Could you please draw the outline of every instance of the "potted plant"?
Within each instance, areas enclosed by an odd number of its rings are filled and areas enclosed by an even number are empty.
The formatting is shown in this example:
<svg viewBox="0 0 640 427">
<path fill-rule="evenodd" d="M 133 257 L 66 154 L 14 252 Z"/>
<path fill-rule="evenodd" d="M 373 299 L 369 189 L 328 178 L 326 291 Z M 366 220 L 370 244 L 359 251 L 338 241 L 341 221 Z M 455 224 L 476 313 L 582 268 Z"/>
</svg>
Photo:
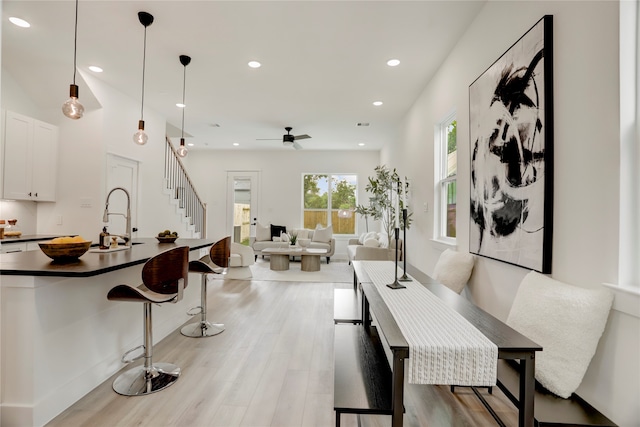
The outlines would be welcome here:
<svg viewBox="0 0 640 427">
<path fill-rule="evenodd" d="M 297 232 L 294 231 L 289 234 L 289 238 L 290 244 L 291 246 L 295 246 L 297 242 Z"/>
<path fill-rule="evenodd" d="M 368 183 L 364 190 L 371 194 L 368 206 L 358 205 L 355 211 L 364 216 L 367 221 L 369 216 L 376 220 L 382 221 L 382 230 L 387 234 L 390 245 L 395 225 L 395 201 L 391 194 L 397 190 L 400 178 L 395 168 L 391 171 L 384 165 L 380 165 L 375 168 L 375 176 L 368 178 Z M 405 176 L 404 184 L 400 190 L 399 199 L 399 204 L 400 214 L 404 206 L 404 201 L 409 191 L 409 184 Z M 410 228 L 412 212 L 408 210 L 407 214 L 406 229 Z M 404 227 L 404 222 L 401 214 L 400 217 L 400 228 Z"/>
</svg>

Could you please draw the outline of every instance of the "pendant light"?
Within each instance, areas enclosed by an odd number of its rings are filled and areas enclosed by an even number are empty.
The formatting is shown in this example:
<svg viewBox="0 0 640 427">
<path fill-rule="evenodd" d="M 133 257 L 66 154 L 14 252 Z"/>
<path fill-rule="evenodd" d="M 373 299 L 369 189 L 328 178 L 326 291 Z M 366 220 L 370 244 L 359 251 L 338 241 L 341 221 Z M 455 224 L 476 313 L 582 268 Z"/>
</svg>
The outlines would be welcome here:
<svg viewBox="0 0 640 427">
<path fill-rule="evenodd" d="M 76 120 L 82 118 L 84 111 L 84 107 L 78 100 L 78 95 L 79 91 L 76 82 L 76 64 L 77 42 L 78 12 L 78 0 L 76 0 L 75 17 L 74 44 L 74 63 L 73 82 L 70 86 L 70 97 L 62 106 L 62 112 L 67 117 Z"/>
<path fill-rule="evenodd" d="M 138 131 L 133 135 L 133 139 L 135 143 L 142 145 L 146 144 L 148 137 L 144 130 L 144 121 L 143 117 L 144 105 L 144 82 L 146 59 L 146 35 L 147 27 L 152 24 L 154 19 L 152 15 L 146 12 L 142 11 L 138 13 L 138 17 L 140 22 L 144 27 L 144 40 L 143 57 L 142 80 L 142 87 L 141 110 L 141 118 L 138 123 Z"/>
<path fill-rule="evenodd" d="M 190 64 L 191 58 L 185 55 L 180 55 L 179 58 L 181 63 L 184 67 L 183 78 L 183 85 L 182 108 L 182 123 L 180 145 L 177 150 L 177 154 L 181 157 L 186 157 L 188 153 L 188 149 L 185 145 L 184 132 L 184 116 L 186 107 L 185 100 L 186 76 L 186 66 Z"/>
</svg>

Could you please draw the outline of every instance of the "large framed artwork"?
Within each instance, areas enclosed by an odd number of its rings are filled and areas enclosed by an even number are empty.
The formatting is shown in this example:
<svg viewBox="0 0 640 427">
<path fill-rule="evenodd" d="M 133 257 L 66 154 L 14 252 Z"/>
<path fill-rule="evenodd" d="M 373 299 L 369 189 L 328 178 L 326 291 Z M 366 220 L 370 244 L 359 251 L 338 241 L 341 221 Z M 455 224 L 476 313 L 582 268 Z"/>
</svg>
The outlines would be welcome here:
<svg viewBox="0 0 640 427">
<path fill-rule="evenodd" d="M 553 65 L 552 16 L 547 15 L 541 19 L 469 86 L 469 104 L 471 156 L 470 217 L 470 252 L 544 273 L 551 273 L 553 194 Z"/>
</svg>

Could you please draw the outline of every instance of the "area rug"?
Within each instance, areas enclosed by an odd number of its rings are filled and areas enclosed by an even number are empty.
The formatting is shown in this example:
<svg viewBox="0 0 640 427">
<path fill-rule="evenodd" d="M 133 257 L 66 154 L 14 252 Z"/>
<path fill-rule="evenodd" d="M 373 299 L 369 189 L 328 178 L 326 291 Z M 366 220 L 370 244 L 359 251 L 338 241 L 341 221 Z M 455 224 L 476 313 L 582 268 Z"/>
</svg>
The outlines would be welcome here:
<svg viewBox="0 0 640 427">
<path fill-rule="evenodd" d="M 328 264 L 325 263 L 324 258 L 321 262 L 320 271 L 314 272 L 310 272 L 300 271 L 301 264 L 299 261 L 295 262 L 290 262 L 290 268 L 286 271 L 274 271 L 270 270 L 268 258 L 264 260 L 259 257 L 255 264 L 250 266 L 254 281 L 288 281 L 311 282 L 344 283 L 353 283 L 353 271 L 352 266 L 345 261 L 332 261 Z"/>
</svg>

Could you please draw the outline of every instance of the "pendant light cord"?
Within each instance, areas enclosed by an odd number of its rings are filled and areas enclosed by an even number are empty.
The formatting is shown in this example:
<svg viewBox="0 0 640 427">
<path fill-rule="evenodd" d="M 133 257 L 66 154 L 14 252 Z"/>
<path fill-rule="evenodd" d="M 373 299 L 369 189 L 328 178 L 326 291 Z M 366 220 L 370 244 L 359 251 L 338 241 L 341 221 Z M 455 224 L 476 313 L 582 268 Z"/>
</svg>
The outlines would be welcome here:
<svg viewBox="0 0 640 427">
<path fill-rule="evenodd" d="M 182 102 L 183 106 L 182 111 L 182 123 L 181 138 L 184 138 L 184 118 L 186 106 L 185 102 L 185 98 L 186 78 L 186 65 L 184 66 L 183 77 L 183 91 Z"/>
<path fill-rule="evenodd" d="M 144 96 L 145 78 L 146 56 L 146 36 L 147 26 L 145 26 L 144 35 L 143 59 L 143 65 L 142 82 L 142 86 L 141 107 L 141 120 L 144 120 L 143 116 Z"/>
<path fill-rule="evenodd" d="M 77 46 L 77 42 L 78 20 L 78 0 L 76 0 L 75 19 L 74 43 L 74 57 L 73 78 L 73 83 L 75 86 L 76 82 L 76 72 L 77 66 L 76 68 Z"/>
</svg>

